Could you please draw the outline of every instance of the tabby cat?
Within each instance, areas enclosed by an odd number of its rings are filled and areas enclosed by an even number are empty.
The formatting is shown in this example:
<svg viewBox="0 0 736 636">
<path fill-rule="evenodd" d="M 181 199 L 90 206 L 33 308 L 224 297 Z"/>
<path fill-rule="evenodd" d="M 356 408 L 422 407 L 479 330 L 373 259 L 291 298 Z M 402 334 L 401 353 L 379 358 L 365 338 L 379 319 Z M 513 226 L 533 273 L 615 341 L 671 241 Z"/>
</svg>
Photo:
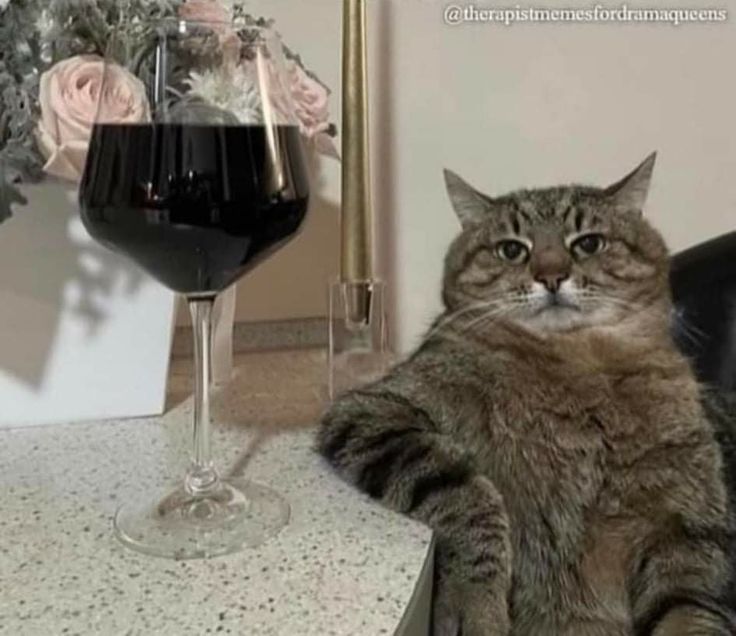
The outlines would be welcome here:
<svg viewBox="0 0 736 636">
<path fill-rule="evenodd" d="M 437 540 L 433 634 L 472 636 L 715 636 L 736 634 L 736 621 L 727 601 L 731 572 L 727 550 L 733 533 L 721 453 L 691 369 L 671 340 L 667 250 L 663 240 L 642 216 L 655 161 L 653 154 L 628 176 L 606 189 L 578 185 L 521 191 L 494 198 L 481 194 L 450 171 L 445 173 L 449 195 L 463 228 L 446 255 L 443 289 L 444 310 L 416 351 L 379 381 L 344 394 L 325 413 L 318 434 L 318 448 L 341 475 L 378 500 L 433 527 Z"/>
</svg>

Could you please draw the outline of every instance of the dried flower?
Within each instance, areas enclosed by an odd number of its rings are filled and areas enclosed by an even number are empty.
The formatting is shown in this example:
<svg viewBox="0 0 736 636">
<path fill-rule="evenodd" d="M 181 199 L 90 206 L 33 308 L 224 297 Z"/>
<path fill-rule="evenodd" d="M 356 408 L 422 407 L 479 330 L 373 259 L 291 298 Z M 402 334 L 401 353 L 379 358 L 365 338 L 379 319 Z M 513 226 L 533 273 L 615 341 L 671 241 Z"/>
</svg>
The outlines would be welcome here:
<svg viewBox="0 0 736 636">
<path fill-rule="evenodd" d="M 245 64 L 229 72 L 225 72 L 221 69 L 209 70 L 200 73 L 192 72 L 186 82 L 190 89 L 189 94 L 197 96 L 209 104 L 232 114 L 239 123 L 246 124 L 258 124 L 263 123 L 263 111 L 260 95 L 250 70 Z"/>
</svg>

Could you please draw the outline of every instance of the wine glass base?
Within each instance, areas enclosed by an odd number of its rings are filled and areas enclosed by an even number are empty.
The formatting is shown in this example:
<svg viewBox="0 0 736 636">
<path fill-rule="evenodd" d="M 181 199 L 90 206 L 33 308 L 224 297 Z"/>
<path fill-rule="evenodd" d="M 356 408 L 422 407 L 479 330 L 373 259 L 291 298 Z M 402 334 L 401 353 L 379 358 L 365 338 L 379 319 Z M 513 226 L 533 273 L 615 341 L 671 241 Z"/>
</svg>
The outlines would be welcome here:
<svg viewBox="0 0 736 636">
<path fill-rule="evenodd" d="M 222 481 L 214 492 L 205 496 L 193 496 L 182 486 L 174 492 L 151 501 L 125 503 L 118 509 L 114 521 L 116 536 L 128 547 L 145 554 L 182 560 L 218 556 L 257 546 L 278 533 L 289 521 L 290 507 L 280 494 L 267 487 L 250 481 L 237 479 Z"/>
</svg>

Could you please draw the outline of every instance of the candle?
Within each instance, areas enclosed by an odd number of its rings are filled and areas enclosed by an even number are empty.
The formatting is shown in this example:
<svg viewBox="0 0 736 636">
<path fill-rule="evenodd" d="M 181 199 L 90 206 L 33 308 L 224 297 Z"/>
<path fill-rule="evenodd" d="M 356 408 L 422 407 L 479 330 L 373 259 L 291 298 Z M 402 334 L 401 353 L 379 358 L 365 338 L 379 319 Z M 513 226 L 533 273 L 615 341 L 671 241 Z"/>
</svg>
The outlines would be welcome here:
<svg viewBox="0 0 736 636">
<path fill-rule="evenodd" d="M 342 282 L 366 281 L 373 278 L 372 250 L 373 238 L 372 209 L 371 211 L 366 62 L 366 0 L 344 0 L 343 13 L 343 98 L 342 121 L 342 195 L 340 264 Z"/>
</svg>

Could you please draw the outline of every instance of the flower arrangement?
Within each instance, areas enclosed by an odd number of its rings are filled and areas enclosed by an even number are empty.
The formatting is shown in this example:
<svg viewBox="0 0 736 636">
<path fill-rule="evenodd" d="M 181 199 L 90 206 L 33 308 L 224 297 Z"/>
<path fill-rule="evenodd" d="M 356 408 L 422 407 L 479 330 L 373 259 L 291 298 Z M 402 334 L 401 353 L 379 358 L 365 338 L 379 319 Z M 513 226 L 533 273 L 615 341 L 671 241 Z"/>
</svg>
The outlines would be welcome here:
<svg viewBox="0 0 736 636">
<path fill-rule="evenodd" d="M 46 174 L 76 183 L 82 174 L 92 127 L 98 105 L 97 97 L 102 78 L 100 61 L 114 33 L 128 50 L 145 41 L 155 20 L 169 18 L 218 22 L 218 36 L 224 52 L 233 38 L 247 37 L 248 27 L 273 27 L 273 21 L 247 13 L 239 0 L 0 0 L 0 222 L 10 217 L 12 206 L 26 203 L 18 185 L 39 182 Z M 293 51 L 284 46 L 288 87 L 302 133 L 316 152 L 337 157 L 335 145 L 336 127 L 330 121 L 329 101 L 330 91 Z M 106 84 L 115 90 L 106 90 L 101 104 L 107 120 L 125 123 L 146 121 L 150 114 L 143 84 L 119 59 L 120 65 L 108 65 Z M 245 75 L 237 82 L 225 82 L 215 74 L 191 74 L 186 81 L 190 93 L 217 107 L 247 115 L 256 98 Z"/>
</svg>

